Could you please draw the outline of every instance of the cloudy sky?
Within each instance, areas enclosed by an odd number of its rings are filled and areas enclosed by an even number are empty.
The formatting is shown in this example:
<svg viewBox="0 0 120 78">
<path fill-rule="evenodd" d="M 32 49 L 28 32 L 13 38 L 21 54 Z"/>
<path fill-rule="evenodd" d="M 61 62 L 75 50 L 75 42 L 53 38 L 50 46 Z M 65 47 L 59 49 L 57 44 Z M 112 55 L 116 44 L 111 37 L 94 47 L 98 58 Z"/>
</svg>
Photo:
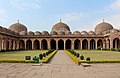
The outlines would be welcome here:
<svg viewBox="0 0 120 78">
<path fill-rule="evenodd" d="M 103 21 L 103 19 L 107 22 L 111 24 L 116 28 L 120 29 L 120 0 L 0 0 L 0 25 L 8 28 L 11 24 L 16 23 L 19 18 L 20 22 L 20 23 L 24 24 L 28 29 L 30 31 L 45 31 L 43 30 L 51 31 L 52 26 L 60 21 L 60 18 L 64 23 L 68 24 L 72 32 L 76 30 L 81 31 L 85 30 L 88 31 L 92 30 L 94 31 L 95 26 Z"/>
</svg>

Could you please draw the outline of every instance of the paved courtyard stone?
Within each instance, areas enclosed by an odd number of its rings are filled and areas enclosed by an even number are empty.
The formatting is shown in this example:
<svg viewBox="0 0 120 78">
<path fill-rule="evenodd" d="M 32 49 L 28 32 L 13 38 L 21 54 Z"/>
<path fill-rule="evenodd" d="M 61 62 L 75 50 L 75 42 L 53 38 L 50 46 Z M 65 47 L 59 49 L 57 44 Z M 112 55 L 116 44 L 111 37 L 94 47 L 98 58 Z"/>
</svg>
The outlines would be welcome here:
<svg viewBox="0 0 120 78">
<path fill-rule="evenodd" d="M 59 50 L 51 60 L 50 63 L 46 64 L 44 64 L 41 66 L 33 66 L 35 65 L 28 63 L 30 64 L 24 63 L 0 63 L 0 78 L 120 78 L 120 64 L 118 63 L 99 64 L 91 64 L 91 66 L 89 67 L 84 67 L 80 65 L 81 66 L 76 65 L 71 59 L 63 50 Z"/>
</svg>

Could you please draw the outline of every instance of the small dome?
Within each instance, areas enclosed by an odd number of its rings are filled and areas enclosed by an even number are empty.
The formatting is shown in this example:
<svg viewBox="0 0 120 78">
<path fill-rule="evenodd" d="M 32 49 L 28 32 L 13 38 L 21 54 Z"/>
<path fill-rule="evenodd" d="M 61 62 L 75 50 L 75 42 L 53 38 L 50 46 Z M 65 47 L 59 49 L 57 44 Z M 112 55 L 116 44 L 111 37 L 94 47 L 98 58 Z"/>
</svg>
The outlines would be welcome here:
<svg viewBox="0 0 120 78">
<path fill-rule="evenodd" d="M 82 34 L 78 31 L 74 31 L 73 34 L 74 35 L 80 35 Z"/>
<path fill-rule="evenodd" d="M 58 33 L 56 34 L 61 35 L 65 35 L 65 32 L 63 31 L 58 31 Z"/>
<path fill-rule="evenodd" d="M 29 35 L 34 35 L 34 32 L 30 31 L 26 34 Z"/>
<path fill-rule="evenodd" d="M 37 31 L 33 34 L 38 35 L 36 36 L 43 34 L 41 32 Z"/>
<path fill-rule="evenodd" d="M 91 31 L 89 31 L 88 34 L 91 35 L 95 35 L 95 32 Z"/>
<path fill-rule="evenodd" d="M 99 24 L 95 27 L 95 33 L 98 34 L 103 32 L 109 30 L 113 29 L 113 26 L 111 24 L 104 22 L 103 22 Z"/>
<path fill-rule="evenodd" d="M 49 35 L 48 31 L 42 31 L 42 35 Z"/>
<path fill-rule="evenodd" d="M 4 27 L 3 28 L 3 32 L 6 33 L 8 32 L 8 29 Z"/>
<path fill-rule="evenodd" d="M 60 22 L 56 24 L 52 27 L 52 31 L 54 31 L 58 32 L 59 30 L 62 31 L 67 32 L 65 31 L 70 31 L 70 29 L 68 25 L 64 23 Z"/>
<path fill-rule="evenodd" d="M 2 33 L 3 29 L 0 25 L 0 30 Z"/>
<path fill-rule="evenodd" d="M 20 34 L 21 35 L 25 36 L 26 34 L 27 36 L 27 32 L 25 31 L 21 31 Z"/>
<path fill-rule="evenodd" d="M 52 32 L 51 30 L 50 35 L 57 35 L 57 32 L 53 31 Z"/>
<path fill-rule="evenodd" d="M 109 32 L 112 33 L 118 33 L 120 31 L 117 29 L 113 29 Z"/>
<path fill-rule="evenodd" d="M 66 35 L 71 35 L 71 32 L 70 31 L 66 31 L 65 34 Z"/>
<path fill-rule="evenodd" d="M 13 24 L 8 28 L 11 29 L 13 31 L 21 33 L 20 32 L 22 31 L 26 31 L 27 33 L 27 30 L 26 25 L 25 27 L 22 23 L 21 25 L 18 21 L 18 23 Z"/>
<path fill-rule="evenodd" d="M 82 30 L 81 35 L 88 35 L 87 31 L 83 31 Z"/>
</svg>

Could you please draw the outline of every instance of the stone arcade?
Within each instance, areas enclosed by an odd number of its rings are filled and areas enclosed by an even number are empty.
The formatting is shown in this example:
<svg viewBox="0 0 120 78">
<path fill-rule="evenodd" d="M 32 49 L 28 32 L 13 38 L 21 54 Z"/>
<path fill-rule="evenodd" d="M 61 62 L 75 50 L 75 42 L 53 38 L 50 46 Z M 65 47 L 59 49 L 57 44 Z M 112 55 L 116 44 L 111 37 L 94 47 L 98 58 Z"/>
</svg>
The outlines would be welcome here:
<svg viewBox="0 0 120 78">
<path fill-rule="evenodd" d="M 114 29 L 112 25 L 103 21 L 103 22 L 99 24 L 95 27 L 95 31 L 88 31 L 90 32 L 84 31 L 77 31 L 71 32 L 69 26 L 66 24 L 60 21 L 59 23 L 55 24 L 52 28 L 51 32 L 50 33 L 46 31 L 41 31 L 43 32 L 38 31 L 34 32 L 30 31 L 28 33 L 27 28 L 27 27 L 20 23 L 19 22 L 11 25 L 9 28 L 5 28 L 0 26 L 0 50 L 10 50 L 25 49 L 29 50 L 34 49 L 62 49 L 60 50 L 67 49 L 97 49 L 98 47 L 109 48 L 107 49 L 114 48 L 120 48 L 120 29 Z"/>
</svg>

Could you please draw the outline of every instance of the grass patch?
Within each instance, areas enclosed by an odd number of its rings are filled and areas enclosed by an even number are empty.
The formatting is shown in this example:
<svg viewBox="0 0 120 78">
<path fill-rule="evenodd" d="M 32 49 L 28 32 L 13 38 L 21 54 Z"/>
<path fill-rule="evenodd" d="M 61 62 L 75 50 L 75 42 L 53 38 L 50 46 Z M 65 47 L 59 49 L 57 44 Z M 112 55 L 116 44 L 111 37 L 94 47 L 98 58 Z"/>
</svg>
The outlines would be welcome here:
<svg viewBox="0 0 120 78">
<path fill-rule="evenodd" d="M 0 60 L 25 60 L 25 56 L 31 56 L 32 59 L 34 56 L 39 56 L 40 53 L 43 53 L 47 51 L 48 50 L 23 50 L 21 51 L 16 51 L 4 52 L 0 52 Z"/>
<path fill-rule="evenodd" d="M 75 50 L 78 54 L 79 52 L 81 56 L 82 54 L 85 58 L 90 57 L 91 59 L 91 61 L 103 60 L 104 61 L 109 60 L 107 61 L 114 60 L 120 60 L 120 52 L 112 51 L 107 51 L 93 50 Z"/>
</svg>

